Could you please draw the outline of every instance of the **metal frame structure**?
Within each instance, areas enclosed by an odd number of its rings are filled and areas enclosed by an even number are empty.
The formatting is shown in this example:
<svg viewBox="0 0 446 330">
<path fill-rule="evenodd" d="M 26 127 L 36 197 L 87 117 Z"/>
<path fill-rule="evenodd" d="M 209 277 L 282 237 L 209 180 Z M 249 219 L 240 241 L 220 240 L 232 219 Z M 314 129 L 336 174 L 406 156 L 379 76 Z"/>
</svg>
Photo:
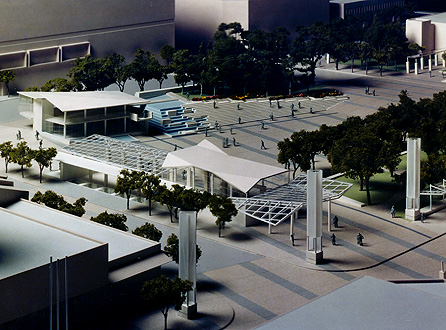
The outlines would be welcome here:
<svg viewBox="0 0 446 330">
<path fill-rule="evenodd" d="M 442 196 L 443 200 L 446 194 L 446 181 L 444 178 L 443 181 L 444 182 L 433 185 L 431 184 L 428 189 L 426 189 L 420 192 L 420 195 L 425 195 L 430 197 L 430 210 L 432 210 L 432 204 L 433 202 L 432 197 L 435 196 Z"/>
<path fill-rule="evenodd" d="M 249 198 L 231 198 L 239 211 L 249 216 L 273 226 L 276 226 L 292 215 L 301 208 L 307 204 L 307 175 L 302 173 L 289 183 L 276 188 L 259 195 Z M 323 201 L 329 201 L 340 198 L 353 184 L 333 180 L 324 178 L 322 182 L 323 196 Z"/>
<path fill-rule="evenodd" d="M 81 140 L 72 143 L 61 150 L 71 154 L 103 163 L 119 167 L 137 171 L 143 171 L 161 177 L 162 173 L 170 171 L 161 167 L 169 152 L 155 148 L 139 143 L 122 141 L 117 139 L 95 134 Z"/>
</svg>

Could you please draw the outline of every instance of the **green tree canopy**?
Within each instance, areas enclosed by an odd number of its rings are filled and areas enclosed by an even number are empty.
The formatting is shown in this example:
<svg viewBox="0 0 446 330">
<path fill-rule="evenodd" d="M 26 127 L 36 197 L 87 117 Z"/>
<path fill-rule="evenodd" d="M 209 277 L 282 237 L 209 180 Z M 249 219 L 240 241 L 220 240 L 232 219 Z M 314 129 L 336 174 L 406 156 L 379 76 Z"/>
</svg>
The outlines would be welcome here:
<svg viewBox="0 0 446 330">
<path fill-rule="evenodd" d="M 145 174 L 142 178 L 142 184 L 141 186 L 142 192 L 144 196 L 149 202 L 149 215 L 151 215 L 152 207 L 152 201 L 158 194 L 161 180 L 156 176 L 152 174 Z"/>
<path fill-rule="evenodd" d="M 37 203 L 46 205 L 48 207 L 81 217 L 85 212 L 84 206 L 85 206 L 87 200 L 82 197 L 78 199 L 72 204 L 66 201 L 62 195 L 59 195 L 53 191 L 49 190 L 42 194 L 40 191 L 37 191 L 31 200 L 32 201 Z"/>
<path fill-rule="evenodd" d="M 10 94 L 10 90 L 9 83 L 15 79 L 15 72 L 11 70 L 3 70 L 1 71 L 0 72 L 0 82 L 3 82 L 5 85 L 7 89 L 8 97 Z"/>
<path fill-rule="evenodd" d="M 167 242 L 167 244 L 164 249 L 164 252 L 170 257 L 171 257 L 174 262 L 178 264 L 179 262 L 179 240 L 178 236 L 173 233 L 168 237 Z M 198 245 L 196 245 L 196 262 L 197 264 L 202 254 L 202 251 Z"/>
<path fill-rule="evenodd" d="M 192 290 L 193 286 L 192 282 L 187 280 L 183 280 L 177 277 L 172 280 L 163 275 L 159 277 L 144 283 L 141 290 L 141 294 L 142 300 L 148 303 L 151 307 L 160 309 L 164 317 L 164 329 L 167 330 L 167 321 L 169 308 L 173 307 L 177 310 L 181 309 L 181 305 L 185 302 L 187 292 Z"/>
<path fill-rule="evenodd" d="M 155 225 L 154 225 L 147 222 L 145 224 L 139 227 L 132 231 L 132 233 L 141 237 L 158 242 L 159 242 L 162 236 L 162 232 L 158 229 L 157 229 Z"/>
<path fill-rule="evenodd" d="M 13 149 L 14 149 L 13 145 L 11 141 L 8 141 L 1 144 L 0 145 L 0 154 L 3 159 L 4 157 L 5 163 L 5 171 L 7 174 L 8 170 L 8 165 L 12 160 L 11 158 Z"/>
<path fill-rule="evenodd" d="M 127 203 L 127 209 L 129 209 L 129 204 L 132 193 L 132 190 L 139 189 L 142 185 L 142 180 L 145 172 L 134 171 L 130 171 L 126 169 L 122 169 L 118 175 L 116 185 L 114 191 L 115 193 L 124 194 L 126 195 Z"/>
<path fill-rule="evenodd" d="M 217 218 L 216 223 L 219 229 L 219 237 L 221 237 L 221 232 L 225 227 L 225 223 L 232 221 L 232 217 L 237 215 L 238 211 L 230 198 L 223 196 L 213 195 L 210 199 L 209 207 L 211 214 Z"/>
<path fill-rule="evenodd" d="M 126 224 L 127 218 L 124 214 L 112 213 L 109 214 L 107 211 L 105 211 L 95 216 L 97 217 L 91 217 L 90 220 L 110 227 L 124 231 L 125 231 L 129 230 Z"/>
<path fill-rule="evenodd" d="M 21 168 L 22 179 L 23 177 L 24 179 L 24 166 L 28 167 L 32 167 L 33 152 L 29 146 L 28 146 L 26 141 L 23 141 L 18 143 L 16 147 L 11 151 L 10 156 L 12 162 L 18 164 Z"/>
<path fill-rule="evenodd" d="M 57 149 L 53 147 L 47 149 L 39 148 L 38 150 L 34 150 L 33 152 L 33 156 L 32 156 L 37 163 L 39 167 L 39 175 L 40 183 L 42 183 L 42 177 L 44 168 L 46 168 L 50 166 L 50 164 L 54 158 L 57 154 Z"/>
</svg>

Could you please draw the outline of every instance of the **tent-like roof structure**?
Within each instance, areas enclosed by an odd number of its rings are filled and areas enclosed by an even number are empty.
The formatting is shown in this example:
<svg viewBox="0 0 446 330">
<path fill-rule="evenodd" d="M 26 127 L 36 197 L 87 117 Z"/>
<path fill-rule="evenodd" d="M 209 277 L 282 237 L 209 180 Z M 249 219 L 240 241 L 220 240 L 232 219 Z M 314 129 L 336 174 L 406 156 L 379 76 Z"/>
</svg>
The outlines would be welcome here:
<svg viewBox="0 0 446 330">
<path fill-rule="evenodd" d="M 33 99 L 45 99 L 63 112 L 109 107 L 128 105 L 146 104 L 150 101 L 121 92 L 115 91 L 85 91 L 81 92 L 18 92 L 19 95 Z"/>
<path fill-rule="evenodd" d="M 225 153 L 206 139 L 197 145 L 180 150 L 175 151 L 168 154 L 162 166 L 164 168 L 172 168 L 195 167 L 212 173 L 219 177 L 241 191 L 246 193 L 257 184 L 260 180 L 279 174 L 286 172 L 285 169 L 231 156 Z"/>
<path fill-rule="evenodd" d="M 287 219 L 292 214 L 307 204 L 307 175 L 303 173 L 287 184 L 283 185 L 259 195 L 249 198 L 232 198 L 239 211 L 256 219 L 275 226 Z M 333 200 L 341 197 L 353 184 L 333 180 L 324 178 L 322 182 L 323 196 L 323 201 Z"/>
</svg>

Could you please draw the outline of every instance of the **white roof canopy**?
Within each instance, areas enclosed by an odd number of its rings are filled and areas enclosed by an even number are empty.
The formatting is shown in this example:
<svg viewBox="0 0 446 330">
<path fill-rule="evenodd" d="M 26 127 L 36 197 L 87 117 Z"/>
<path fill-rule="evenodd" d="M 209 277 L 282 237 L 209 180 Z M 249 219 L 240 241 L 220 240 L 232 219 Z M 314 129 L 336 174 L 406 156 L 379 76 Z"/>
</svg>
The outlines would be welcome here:
<svg viewBox="0 0 446 330">
<path fill-rule="evenodd" d="M 148 101 L 122 92 L 114 91 L 86 91 L 82 92 L 18 92 L 19 95 L 34 99 L 45 99 L 63 112 L 68 111 L 72 111 L 92 109 L 128 105 L 132 105 L 145 104 L 149 103 Z"/>
<path fill-rule="evenodd" d="M 282 168 L 268 165 L 236 157 L 230 156 L 207 140 L 203 140 L 202 142 L 195 146 L 171 152 L 167 156 L 162 166 L 164 168 L 171 168 L 194 167 L 213 173 L 234 187 L 245 193 L 246 193 L 261 180 L 287 171 Z"/>
</svg>

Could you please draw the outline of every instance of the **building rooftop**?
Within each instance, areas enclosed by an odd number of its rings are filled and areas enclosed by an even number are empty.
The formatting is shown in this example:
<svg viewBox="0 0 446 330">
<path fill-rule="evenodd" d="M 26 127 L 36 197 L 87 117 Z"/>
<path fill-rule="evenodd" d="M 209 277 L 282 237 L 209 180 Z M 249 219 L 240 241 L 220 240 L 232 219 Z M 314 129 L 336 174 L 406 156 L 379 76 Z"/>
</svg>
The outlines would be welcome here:
<svg viewBox="0 0 446 330">
<path fill-rule="evenodd" d="M 423 21 L 427 21 L 429 20 L 434 23 L 446 23 L 446 12 L 442 13 L 434 14 L 430 15 L 426 15 L 418 18 L 412 19 L 414 20 Z"/>
<path fill-rule="evenodd" d="M 135 105 L 148 103 L 148 101 L 122 92 L 114 91 L 86 91 L 82 92 L 18 92 L 19 95 L 34 99 L 46 99 L 52 104 L 60 110 L 64 112 L 99 108 L 120 106 L 127 105 Z"/>
</svg>

